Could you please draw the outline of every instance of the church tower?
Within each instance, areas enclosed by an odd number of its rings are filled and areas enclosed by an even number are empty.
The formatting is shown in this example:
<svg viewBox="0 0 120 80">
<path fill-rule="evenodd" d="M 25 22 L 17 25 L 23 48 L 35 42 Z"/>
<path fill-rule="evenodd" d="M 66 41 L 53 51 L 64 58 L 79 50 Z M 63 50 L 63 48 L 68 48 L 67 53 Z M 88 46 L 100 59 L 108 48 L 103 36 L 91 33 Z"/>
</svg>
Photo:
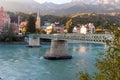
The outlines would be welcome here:
<svg viewBox="0 0 120 80">
<path fill-rule="evenodd" d="M 38 12 L 37 11 L 37 15 L 36 24 L 36 29 L 40 29 L 41 25 L 40 23 L 41 23 L 40 13 Z"/>
</svg>

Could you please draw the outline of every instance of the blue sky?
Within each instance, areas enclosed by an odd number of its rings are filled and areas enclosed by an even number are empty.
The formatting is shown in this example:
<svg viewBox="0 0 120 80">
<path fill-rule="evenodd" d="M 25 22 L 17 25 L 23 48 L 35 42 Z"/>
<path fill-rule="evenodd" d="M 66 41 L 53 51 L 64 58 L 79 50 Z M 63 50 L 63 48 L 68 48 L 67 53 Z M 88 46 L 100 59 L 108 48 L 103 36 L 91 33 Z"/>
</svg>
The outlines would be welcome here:
<svg viewBox="0 0 120 80">
<path fill-rule="evenodd" d="M 34 0 L 40 3 L 48 2 L 52 2 L 57 4 L 61 4 L 72 1 L 73 0 Z"/>
</svg>

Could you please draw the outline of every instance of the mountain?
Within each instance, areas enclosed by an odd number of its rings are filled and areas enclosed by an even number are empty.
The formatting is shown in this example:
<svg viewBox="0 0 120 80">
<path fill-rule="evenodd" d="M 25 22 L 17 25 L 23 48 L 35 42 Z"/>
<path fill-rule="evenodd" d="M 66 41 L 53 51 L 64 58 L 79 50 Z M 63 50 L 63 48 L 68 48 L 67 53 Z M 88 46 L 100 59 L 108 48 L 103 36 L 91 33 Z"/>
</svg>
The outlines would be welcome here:
<svg viewBox="0 0 120 80">
<path fill-rule="evenodd" d="M 40 10 L 40 13 L 43 15 L 47 14 L 58 15 L 66 15 L 70 14 L 83 13 L 100 12 L 100 13 L 105 12 L 120 12 L 120 3 L 116 2 L 115 2 L 116 0 L 111 0 L 112 2 L 105 2 L 103 1 L 107 1 L 108 0 L 104 0 L 102 1 L 104 2 L 99 2 L 102 0 L 88 0 L 90 1 L 86 0 L 72 0 L 71 2 L 63 4 L 56 4 L 48 2 L 42 4 L 38 3 L 33 0 L 23 0 L 25 1 L 21 0 L 1 0 L 0 2 L 0 6 L 3 6 L 4 7 L 6 11 L 19 12 L 27 12 L 25 13 L 34 12 L 38 12 L 36 11 Z M 117 0 L 117 1 L 120 1 L 120 0 Z M 115 3 L 113 4 L 113 2 Z"/>
<path fill-rule="evenodd" d="M 72 4 L 74 1 L 74 3 L 78 3 L 89 4 L 97 4 L 98 0 L 72 0 Z"/>
<path fill-rule="evenodd" d="M 0 6 L 3 6 L 7 12 L 8 11 L 19 12 L 20 11 L 24 12 L 28 12 L 32 11 L 37 7 L 39 6 L 39 3 L 38 3 L 33 0 L 24 0 L 26 1 L 18 0 L 1 0 L 0 2 Z"/>
</svg>

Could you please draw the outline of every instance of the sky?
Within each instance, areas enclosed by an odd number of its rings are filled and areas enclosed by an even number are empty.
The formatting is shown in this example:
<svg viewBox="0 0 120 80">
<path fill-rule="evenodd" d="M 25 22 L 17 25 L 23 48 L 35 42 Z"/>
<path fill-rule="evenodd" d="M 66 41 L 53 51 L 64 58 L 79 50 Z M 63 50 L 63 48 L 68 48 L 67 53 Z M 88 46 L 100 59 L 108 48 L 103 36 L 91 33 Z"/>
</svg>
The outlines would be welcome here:
<svg viewBox="0 0 120 80">
<path fill-rule="evenodd" d="M 40 3 L 48 2 L 52 2 L 57 4 L 61 4 L 72 1 L 73 0 L 34 0 Z"/>
</svg>

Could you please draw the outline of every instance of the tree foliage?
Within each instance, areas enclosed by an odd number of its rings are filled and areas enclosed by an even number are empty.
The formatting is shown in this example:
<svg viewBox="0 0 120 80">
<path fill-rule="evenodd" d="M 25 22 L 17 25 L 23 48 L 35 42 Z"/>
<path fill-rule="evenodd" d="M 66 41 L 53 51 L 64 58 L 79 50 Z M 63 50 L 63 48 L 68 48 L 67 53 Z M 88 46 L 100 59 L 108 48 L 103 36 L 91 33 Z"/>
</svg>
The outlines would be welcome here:
<svg viewBox="0 0 120 80">
<path fill-rule="evenodd" d="M 77 75 L 79 79 L 80 80 L 92 80 L 89 74 L 83 72 L 79 72 Z"/>
<path fill-rule="evenodd" d="M 36 31 L 35 22 L 36 20 L 34 16 L 32 15 L 30 15 L 27 21 L 28 21 L 27 28 L 27 33 L 35 33 Z"/>
<path fill-rule="evenodd" d="M 45 22 L 49 22 L 52 23 L 57 22 L 61 22 L 59 23 L 65 25 L 66 23 L 70 18 L 71 17 L 72 17 L 73 24 L 71 25 L 76 26 L 78 24 L 82 24 L 93 23 L 96 27 L 99 26 L 103 26 L 101 27 L 106 28 L 105 24 L 107 20 L 108 21 L 111 23 L 114 23 L 118 25 L 119 27 L 120 25 L 120 14 L 112 15 L 106 14 L 102 14 L 91 13 L 87 14 L 75 14 L 71 16 L 65 16 L 66 15 L 61 16 L 49 15 L 43 15 L 39 16 L 41 17 L 41 26 L 43 26 Z M 11 18 L 11 22 L 17 22 L 18 18 L 19 15 L 20 17 L 20 21 L 26 21 L 26 20 L 29 16 L 30 15 L 25 13 L 19 12 L 14 13 L 12 12 L 8 12 L 8 14 L 9 14 Z M 36 16 L 38 14 L 34 13 L 32 15 Z"/>
<path fill-rule="evenodd" d="M 93 76 L 92 77 L 93 80 L 120 80 L 120 29 L 114 24 L 107 23 L 107 25 L 109 28 L 111 32 L 111 35 L 114 36 L 110 38 L 109 36 L 109 39 L 106 39 L 106 43 L 107 47 L 105 49 L 105 53 L 104 53 L 97 59 L 96 66 L 98 70 L 98 72 Z M 89 77 L 90 78 L 90 76 L 88 76 L 87 72 L 86 74 L 80 74 L 80 78 L 84 77 L 82 76 L 84 75 L 85 78 Z M 85 80 L 87 79 L 82 79 Z"/>
<path fill-rule="evenodd" d="M 44 22 L 51 22 L 49 23 L 59 22 L 61 24 L 65 25 L 66 23 L 70 18 L 67 16 L 60 16 L 48 15 L 43 15 L 45 16 L 41 16 L 41 24 L 44 25 Z"/>
<path fill-rule="evenodd" d="M 15 12 L 17 13 L 11 12 L 8 11 L 7 13 L 10 15 L 11 21 L 13 23 L 18 23 L 18 16 L 20 16 L 20 21 L 26 21 L 29 15 L 25 13 L 21 12 Z"/>
<path fill-rule="evenodd" d="M 72 33 L 73 29 L 72 23 L 72 19 L 71 19 L 69 20 L 68 20 L 66 24 L 66 28 L 68 33 Z"/>
<path fill-rule="evenodd" d="M 4 25 L 2 29 L 4 37 L 5 37 L 11 41 L 12 37 L 16 36 L 15 35 L 14 30 L 14 25 L 12 24 L 7 23 L 5 24 Z"/>
<path fill-rule="evenodd" d="M 2 32 L 0 38 L 1 41 L 13 41 L 13 38 L 16 36 L 14 30 L 14 25 L 12 24 L 6 23 L 3 25 Z"/>
<path fill-rule="evenodd" d="M 95 80 L 120 80 L 120 31 L 116 25 L 114 24 L 108 24 L 110 23 L 106 24 L 109 26 L 111 32 L 111 36 L 112 35 L 115 37 L 109 40 L 107 38 L 106 43 L 107 46 L 106 51 L 104 55 L 102 55 L 102 59 L 98 59 L 97 63 L 96 64 L 97 67 L 99 71 L 100 72 L 96 74 L 96 78 L 98 78 Z"/>
<path fill-rule="evenodd" d="M 79 14 L 72 16 L 73 21 L 73 25 L 79 24 L 83 24 L 92 23 L 97 27 L 98 26 L 103 26 L 101 27 L 106 28 L 106 21 L 107 21 L 114 24 L 114 23 L 118 25 L 119 27 L 120 25 L 120 16 L 118 15 L 112 16 L 114 15 L 104 14 L 106 15 L 102 14 L 96 14 L 90 13 L 92 14 L 81 14 L 77 15 Z"/>
<path fill-rule="evenodd" d="M 40 29 L 36 29 L 37 34 L 46 34 L 46 33 L 41 27 Z"/>
</svg>

